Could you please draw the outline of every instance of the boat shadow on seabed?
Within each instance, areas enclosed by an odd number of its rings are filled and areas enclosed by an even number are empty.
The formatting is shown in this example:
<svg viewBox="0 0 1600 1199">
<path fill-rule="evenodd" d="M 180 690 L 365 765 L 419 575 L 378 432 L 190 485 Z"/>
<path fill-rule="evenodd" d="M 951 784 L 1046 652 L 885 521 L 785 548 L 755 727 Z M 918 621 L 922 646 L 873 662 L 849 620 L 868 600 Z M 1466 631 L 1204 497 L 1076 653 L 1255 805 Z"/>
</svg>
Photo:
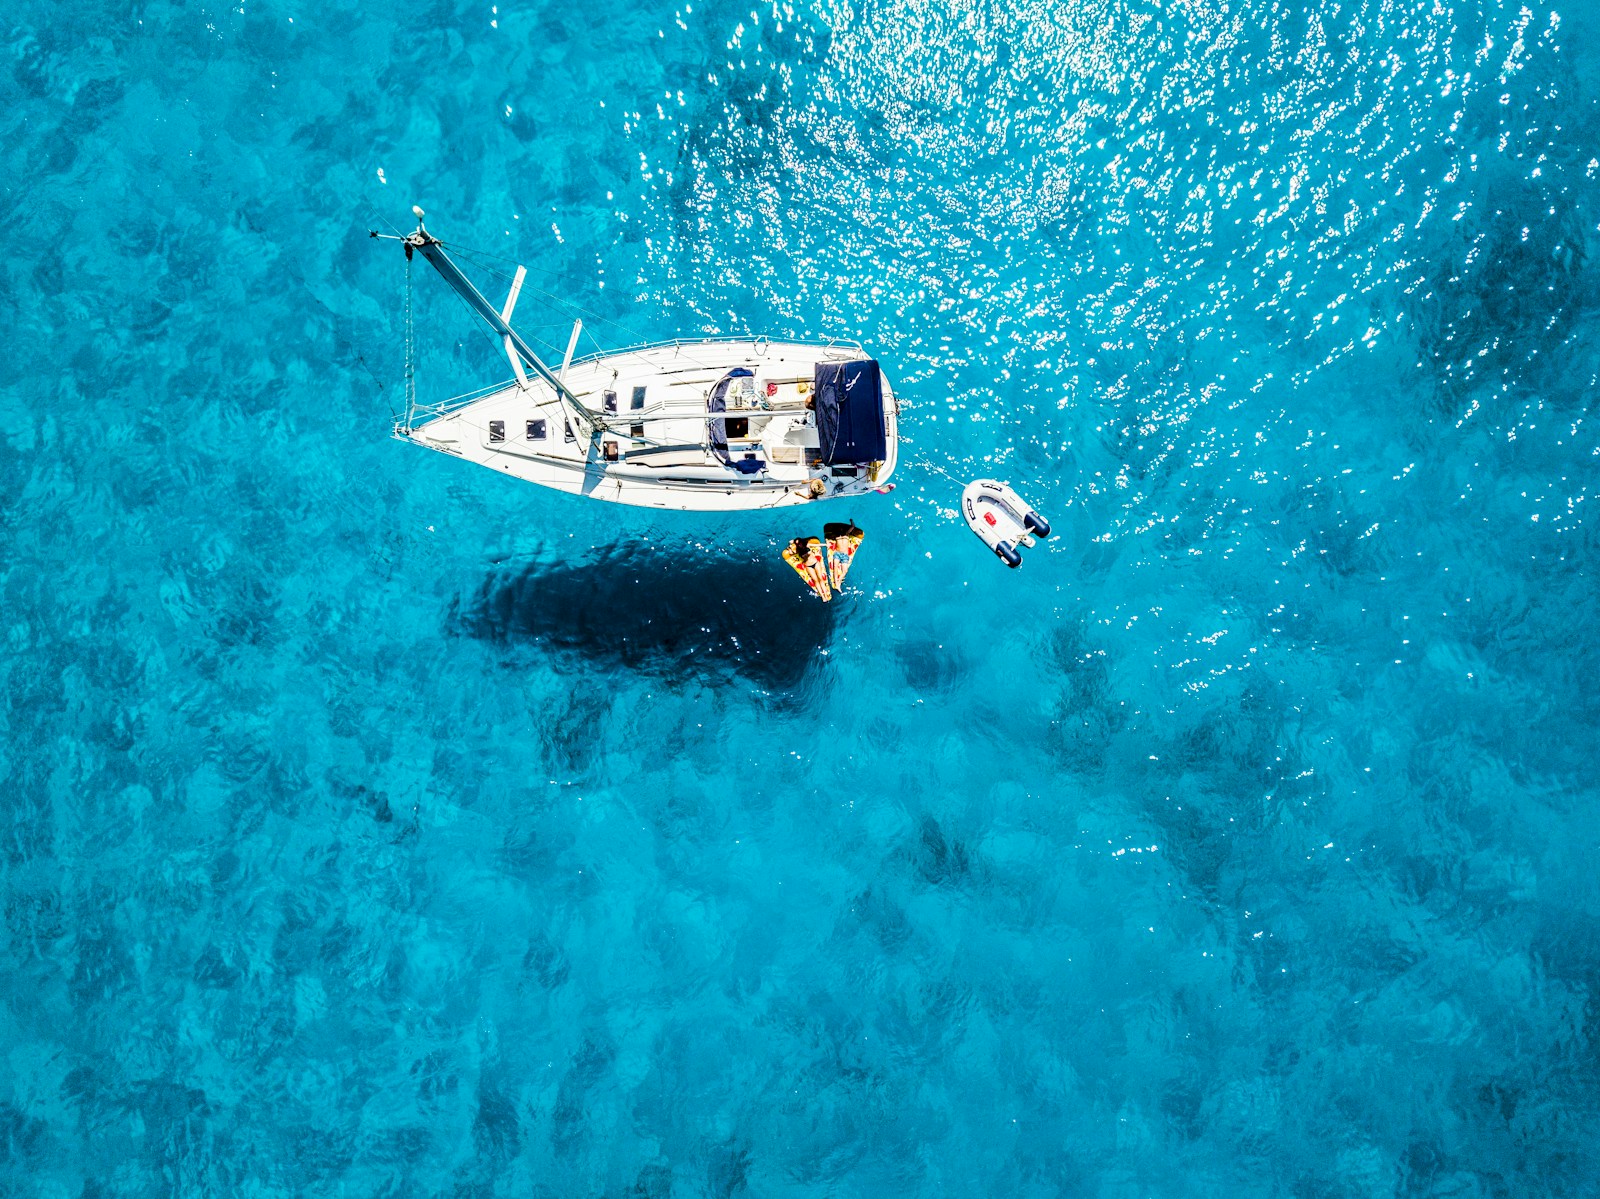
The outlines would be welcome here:
<svg viewBox="0 0 1600 1199">
<path fill-rule="evenodd" d="M 792 573 L 782 561 L 731 558 L 688 546 L 677 552 L 631 544 L 607 547 L 576 563 L 528 562 L 494 571 L 471 598 L 457 601 L 451 613 L 451 625 L 470 637 L 495 643 L 533 645 L 546 649 L 559 669 L 619 668 L 648 671 L 668 682 L 743 677 L 763 689 L 788 690 L 800 686 L 817 666 L 834 630 L 835 613 L 796 586 Z"/>
</svg>

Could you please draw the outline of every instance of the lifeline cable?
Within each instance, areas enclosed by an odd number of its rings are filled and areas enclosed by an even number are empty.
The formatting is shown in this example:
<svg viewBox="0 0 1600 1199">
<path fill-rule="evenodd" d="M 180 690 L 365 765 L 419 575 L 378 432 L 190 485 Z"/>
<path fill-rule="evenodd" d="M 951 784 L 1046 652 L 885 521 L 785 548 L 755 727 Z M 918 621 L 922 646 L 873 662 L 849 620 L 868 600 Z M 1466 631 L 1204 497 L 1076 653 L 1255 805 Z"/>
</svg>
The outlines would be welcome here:
<svg viewBox="0 0 1600 1199">
<path fill-rule="evenodd" d="M 404 309 L 405 331 L 405 360 L 406 424 L 408 429 L 412 426 L 415 409 L 414 328 L 413 323 L 412 286 L 412 265 L 411 256 L 408 252 L 406 259 L 405 274 L 405 304 Z"/>
</svg>

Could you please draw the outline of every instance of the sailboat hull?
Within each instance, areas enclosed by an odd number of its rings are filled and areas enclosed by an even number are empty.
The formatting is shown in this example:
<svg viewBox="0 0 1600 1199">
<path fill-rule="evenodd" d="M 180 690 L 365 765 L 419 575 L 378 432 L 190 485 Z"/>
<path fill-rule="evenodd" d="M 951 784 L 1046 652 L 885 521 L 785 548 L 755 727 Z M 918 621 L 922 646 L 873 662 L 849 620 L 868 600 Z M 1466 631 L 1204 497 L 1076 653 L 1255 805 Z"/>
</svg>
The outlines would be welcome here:
<svg viewBox="0 0 1600 1199">
<path fill-rule="evenodd" d="M 514 381 L 421 411 L 396 436 L 530 483 L 609 502 L 661 509 L 728 511 L 780 508 L 870 493 L 886 485 L 897 463 L 898 407 L 888 380 L 873 366 L 878 388 L 872 407 L 881 406 L 883 456 L 870 462 L 830 462 L 823 441 L 833 429 L 818 430 L 815 380 L 825 364 L 869 361 L 859 346 L 760 340 L 674 341 L 591 356 L 571 363 L 560 380 L 606 427 L 592 437 L 581 425 L 575 428 L 554 388 L 540 379 Z"/>
</svg>

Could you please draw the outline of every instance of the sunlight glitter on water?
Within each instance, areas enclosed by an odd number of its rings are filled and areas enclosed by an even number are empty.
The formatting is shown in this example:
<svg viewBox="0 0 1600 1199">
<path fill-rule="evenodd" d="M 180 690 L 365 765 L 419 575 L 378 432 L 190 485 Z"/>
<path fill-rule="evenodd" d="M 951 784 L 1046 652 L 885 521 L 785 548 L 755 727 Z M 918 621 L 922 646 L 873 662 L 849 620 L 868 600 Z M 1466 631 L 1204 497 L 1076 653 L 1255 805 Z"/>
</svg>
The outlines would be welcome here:
<svg viewBox="0 0 1600 1199">
<path fill-rule="evenodd" d="M 1 379 L 7 646 L 0 769 L 8 1173 L 19 1193 L 857 1194 L 1582 1194 L 1597 1169 L 1591 1040 L 1596 639 L 1593 552 L 1596 175 L 1594 17 L 1544 5 L 1264 4 L 687 4 L 661 11 L 469 5 L 411 11 L 28 7 L 13 15 L 0 82 L 13 263 L 1 277 L 13 371 Z M 386 439 L 402 376 L 402 260 L 366 239 L 419 203 L 493 294 L 525 262 L 527 331 L 559 357 L 575 314 L 604 347 L 681 332 L 858 336 L 904 391 L 907 456 L 896 491 L 850 512 L 868 531 L 844 596 L 815 606 L 776 556 L 790 523 L 634 513 L 538 492 Z M 418 278 L 419 390 L 447 396 L 502 378 L 505 362 L 431 279 Z M 1018 572 L 1004 571 L 954 518 L 959 481 L 989 473 L 1012 480 L 1057 526 Z"/>
</svg>

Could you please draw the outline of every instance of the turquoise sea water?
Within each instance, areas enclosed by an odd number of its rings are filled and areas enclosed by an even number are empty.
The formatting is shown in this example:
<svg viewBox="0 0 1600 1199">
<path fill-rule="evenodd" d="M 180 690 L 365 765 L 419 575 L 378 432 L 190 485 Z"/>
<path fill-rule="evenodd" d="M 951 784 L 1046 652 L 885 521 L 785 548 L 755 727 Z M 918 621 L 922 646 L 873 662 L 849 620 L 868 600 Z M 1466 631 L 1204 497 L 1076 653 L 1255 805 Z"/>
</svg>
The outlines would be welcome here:
<svg viewBox="0 0 1600 1199">
<path fill-rule="evenodd" d="M 24 4 L 0 19 L 0 308 L 7 336 L 0 376 L 0 892 L 0 1193 L 23 1196 L 1559 1196 L 1600 1194 L 1600 653 L 1596 558 L 1600 8 L 1397 0 L 687 5 Z M 366 229 L 406 224 L 414 202 L 446 238 L 530 265 L 537 286 L 581 306 L 600 341 L 725 332 L 860 336 L 906 396 L 907 459 L 891 497 L 786 519 L 648 514 L 549 494 L 386 438 L 403 392 L 403 259 Z M 419 389 L 433 399 L 501 379 L 505 366 L 435 279 L 418 275 Z M 1053 519 L 1058 535 L 1009 573 L 954 518 L 958 487 L 936 470 L 1008 479 Z M 780 540 L 850 514 L 868 531 L 844 597 L 822 608 L 775 556 Z M 559 353 L 572 310 L 530 289 L 518 314 Z"/>
</svg>

